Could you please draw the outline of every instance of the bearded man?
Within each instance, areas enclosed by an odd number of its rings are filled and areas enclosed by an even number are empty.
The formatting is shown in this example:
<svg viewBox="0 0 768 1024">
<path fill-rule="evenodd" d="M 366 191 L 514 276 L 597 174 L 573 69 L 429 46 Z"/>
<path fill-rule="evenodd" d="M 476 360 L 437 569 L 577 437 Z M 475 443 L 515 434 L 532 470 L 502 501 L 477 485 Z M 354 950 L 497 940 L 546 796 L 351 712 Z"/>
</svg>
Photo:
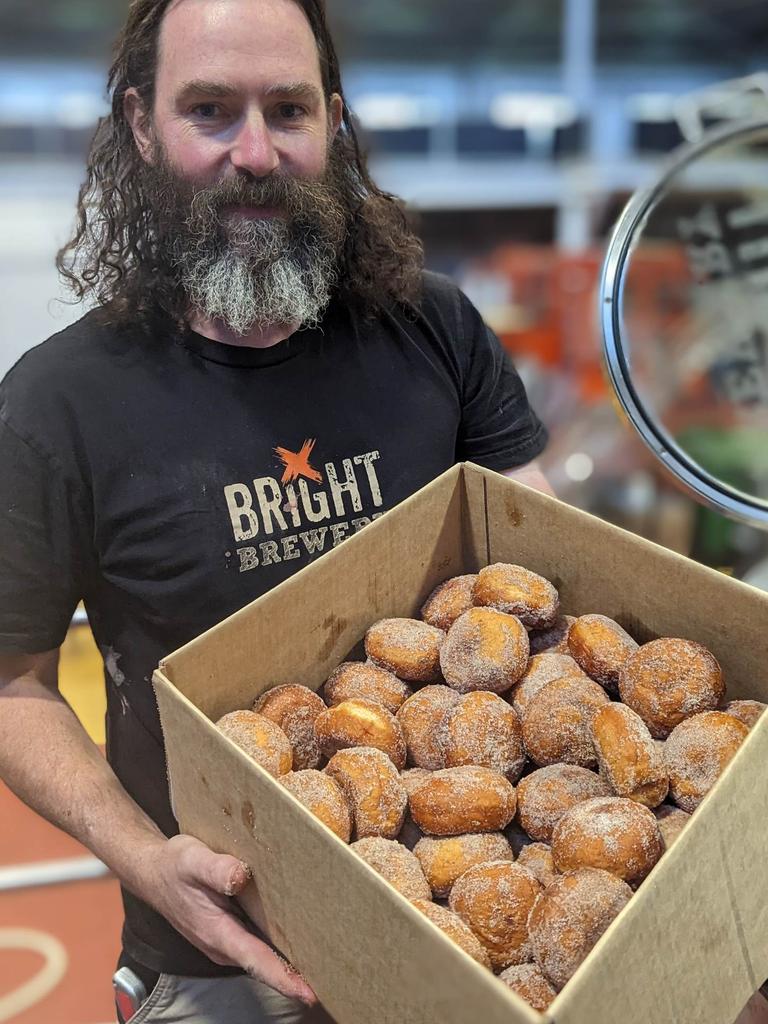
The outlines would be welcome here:
<svg viewBox="0 0 768 1024">
<path fill-rule="evenodd" d="M 125 907 L 122 963 L 148 994 L 135 1021 L 290 1021 L 327 1019 L 310 988 L 241 919 L 231 899 L 247 881 L 246 867 L 179 833 L 169 802 L 161 731 L 150 680 L 158 659 L 252 600 L 464 458 L 546 487 L 532 461 L 547 441 L 514 369 L 469 301 L 445 279 L 422 271 L 422 252 L 394 198 L 378 189 L 366 171 L 344 95 L 321 0 L 133 0 L 110 73 L 112 108 L 94 136 L 74 237 L 59 255 L 59 268 L 78 296 L 94 306 L 81 320 L 25 355 L 3 382 L 0 398 L 0 479 L 4 488 L 0 532 L 0 769 L 9 786 L 30 806 L 88 846 L 121 880 Z M 108 703 L 107 764 L 57 692 L 58 650 L 81 598 L 105 662 Z"/>
</svg>

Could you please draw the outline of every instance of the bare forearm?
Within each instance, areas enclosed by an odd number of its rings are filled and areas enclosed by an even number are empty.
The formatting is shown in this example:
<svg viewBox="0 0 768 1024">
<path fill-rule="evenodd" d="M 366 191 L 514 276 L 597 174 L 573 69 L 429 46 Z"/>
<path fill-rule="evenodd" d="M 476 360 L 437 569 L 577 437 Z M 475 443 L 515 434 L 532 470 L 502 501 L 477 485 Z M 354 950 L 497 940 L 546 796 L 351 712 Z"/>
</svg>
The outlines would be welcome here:
<svg viewBox="0 0 768 1024">
<path fill-rule="evenodd" d="M 546 477 L 542 471 L 538 462 L 535 460 L 525 465 L 504 471 L 503 475 L 549 495 L 555 497 L 555 493 Z"/>
<path fill-rule="evenodd" d="M 22 677 L 10 681 L 0 688 L 0 776 L 19 797 L 39 814 L 77 839 L 110 867 L 126 886 L 140 896 L 146 895 L 148 866 L 159 845 L 165 841 L 160 831 L 126 793 L 96 745 L 92 742 L 67 704 L 41 682 L 31 677 Z"/>
</svg>

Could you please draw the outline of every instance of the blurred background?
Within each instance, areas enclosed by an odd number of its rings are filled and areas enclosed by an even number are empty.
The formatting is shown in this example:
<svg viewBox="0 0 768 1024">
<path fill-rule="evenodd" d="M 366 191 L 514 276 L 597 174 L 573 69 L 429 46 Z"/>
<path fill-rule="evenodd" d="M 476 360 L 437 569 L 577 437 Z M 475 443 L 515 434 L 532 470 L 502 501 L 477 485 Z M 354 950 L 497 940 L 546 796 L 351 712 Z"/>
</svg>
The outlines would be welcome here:
<svg viewBox="0 0 768 1024">
<path fill-rule="evenodd" d="M 602 370 L 596 296 L 601 261 L 611 228 L 631 192 L 653 180 L 667 154 L 682 141 L 680 97 L 729 79 L 760 73 L 765 66 L 768 23 L 761 0 L 384 0 L 327 0 L 342 65 L 347 97 L 364 133 L 375 180 L 407 201 L 431 268 L 448 273 L 464 288 L 515 358 L 533 401 L 553 437 L 542 464 L 561 498 L 703 562 L 761 583 L 767 535 L 702 508 L 679 489 L 618 415 Z M 106 111 L 105 78 L 111 42 L 125 16 L 126 0 L 0 0 L 0 376 L 27 350 L 83 314 L 60 293 L 52 259 L 72 225 L 76 196 L 94 123 Z M 113 881 L 82 876 L 99 868 L 86 858 L 74 874 L 80 881 L 61 885 L 61 865 L 82 858 L 83 850 L 24 815 L 7 791 L 1 792 L 0 809 L 22 824 L 0 834 L 0 924 L 0 1023 L 94 1024 L 112 1019 L 109 976 L 117 949 L 118 910 Z M 660 244 L 633 264 L 633 321 L 653 323 L 676 314 L 686 282 L 678 247 Z M 94 736 L 103 743 L 103 699 L 99 658 L 84 626 L 73 627 L 63 661 L 64 687 Z M 698 431 L 693 447 L 716 444 L 722 475 L 741 480 L 747 455 Z M 696 203 L 720 202 L 730 185 L 711 174 L 696 186 Z M 684 214 L 691 202 L 684 193 L 668 212 Z"/>
</svg>

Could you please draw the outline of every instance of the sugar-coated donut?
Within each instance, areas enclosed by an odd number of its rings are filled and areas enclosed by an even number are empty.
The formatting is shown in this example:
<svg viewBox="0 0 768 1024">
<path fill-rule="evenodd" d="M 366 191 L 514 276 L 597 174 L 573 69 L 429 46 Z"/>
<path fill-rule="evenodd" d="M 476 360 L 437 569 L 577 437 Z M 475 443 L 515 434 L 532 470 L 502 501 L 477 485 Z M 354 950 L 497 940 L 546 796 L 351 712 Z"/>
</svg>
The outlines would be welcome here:
<svg viewBox="0 0 768 1024">
<path fill-rule="evenodd" d="M 291 744 L 293 755 L 293 767 L 295 771 L 317 768 L 321 761 L 321 754 L 314 730 L 314 723 L 318 715 L 325 710 L 325 703 L 313 690 L 298 684 L 287 684 L 277 686 L 267 691 L 254 701 L 253 710 L 274 722 L 285 732 Z"/>
<path fill-rule="evenodd" d="M 312 813 L 326 825 L 346 844 L 350 841 L 352 826 L 352 815 L 346 799 L 341 789 L 331 776 L 313 769 L 290 772 L 280 777 L 280 783 L 290 792 Z"/>
<path fill-rule="evenodd" d="M 484 691 L 476 691 L 462 695 L 446 713 L 439 728 L 438 742 L 442 750 L 445 767 L 476 765 L 492 768 L 504 775 L 513 783 L 518 780 L 526 761 L 526 754 L 523 744 L 521 723 L 516 711 L 498 695 Z"/>
<path fill-rule="evenodd" d="M 425 622 L 446 632 L 456 619 L 473 606 L 473 587 L 477 578 L 475 574 L 452 577 L 438 585 L 431 593 L 422 607 L 421 616 Z"/>
<path fill-rule="evenodd" d="M 543 577 L 521 566 L 504 563 L 496 563 L 481 569 L 473 589 L 473 599 L 476 606 L 490 606 L 503 612 L 517 616 L 524 625 L 532 629 L 543 629 L 554 624 L 557 618 L 559 609 L 559 597 L 556 588 Z"/>
<path fill-rule="evenodd" d="M 554 830 L 552 844 L 553 861 L 558 871 L 566 872 L 586 867 L 597 868 L 608 871 L 632 885 L 638 885 L 656 864 L 664 851 L 663 842 L 656 818 L 648 808 L 632 800 L 620 797 L 597 797 L 577 804 L 561 818 Z"/>
<path fill-rule="evenodd" d="M 393 673 L 404 681 L 422 683 L 435 683 L 440 681 L 440 650 L 445 639 L 445 632 L 420 620 L 405 618 L 382 619 L 370 627 L 366 633 L 364 643 L 367 657 L 377 665 Z"/>
<path fill-rule="evenodd" d="M 638 649 L 639 645 L 619 624 L 609 617 L 599 614 L 589 614 L 578 617 L 570 628 L 568 636 L 568 646 L 570 654 L 585 672 L 594 680 L 614 694 L 618 693 L 619 670 L 628 657 Z"/>
<path fill-rule="evenodd" d="M 725 704 L 721 709 L 724 713 L 729 714 L 736 718 L 751 729 L 768 706 L 764 703 L 755 700 L 745 699 L 733 700 Z"/>
<path fill-rule="evenodd" d="M 372 747 L 355 747 L 341 750 L 332 757 L 325 770 L 339 785 L 352 811 L 354 835 L 356 839 L 374 836 L 394 839 L 402 829 L 408 802 L 408 798 L 397 771 L 392 762 L 382 751 Z"/>
<path fill-rule="evenodd" d="M 238 746 L 271 775 L 278 777 L 285 774 L 291 770 L 293 756 L 290 741 L 282 729 L 268 718 L 249 710 L 237 710 L 224 715 L 215 723 L 218 729 Z"/>
<path fill-rule="evenodd" d="M 538 842 L 550 844 L 555 826 L 563 815 L 579 802 L 599 796 L 611 796 L 611 790 L 606 781 L 588 769 L 574 765 L 559 763 L 543 767 L 524 777 L 517 786 L 517 819 L 527 834 Z"/>
<path fill-rule="evenodd" d="M 529 634 L 531 656 L 543 653 L 557 653 L 568 654 L 568 632 L 576 617 L 568 615 L 559 615 L 551 626 L 541 630 L 531 630 Z"/>
<path fill-rule="evenodd" d="M 459 700 L 459 694 L 448 686 L 440 685 L 426 686 L 407 699 L 397 713 L 397 719 L 402 729 L 406 744 L 408 763 L 423 769 L 434 770 L 445 767 L 443 751 L 439 743 L 439 727 L 446 712 Z"/>
<path fill-rule="evenodd" d="M 695 715 L 680 722 L 670 734 L 665 746 L 665 757 L 670 783 L 670 797 L 679 807 L 688 812 L 694 811 L 715 784 L 725 768 L 749 732 L 748 726 L 728 713 L 710 711 Z"/>
<path fill-rule="evenodd" d="M 527 753 L 539 767 L 563 762 L 589 768 L 597 765 L 597 757 L 590 734 L 590 722 L 594 713 L 611 700 L 599 684 L 587 678 L 567 677 L 548 682 L 530 701 L 523 719 L 523 738 Z"/>
<path fill-rule="evenodd" d="M 558 992 L 572 976 L 602 935 L 632 897 L 632 890 L 625 882 L 606 871 L 588 868 L 567 873 L 554 880 L 543 892 L 532 909 L 528 924 L 535 961 Z"/>
<path fill-rule="evenodd" d="M 460 693 L 481 690 L 501 693 L 511 688 L 522 676 L 527 666 L 529 651 L 528 634 L 518 618 L 490 608 L 473 608 L 459 617 L 449 631 L 440 653 L 440 664 L 446 683 Z"/>
<path fill-rule="evenodd" d="M 524 718 L 531 700 L 546 684 L 556 679 L 568 677 L 587 678 L 584 672 L 569 654 L 563 653 L 548 652 L 531 657 L 523 675 L 507 695 L 507 699 L 511 702 L 520 717 Z"/>
<path fill-rule="evenodd" d="M 721 669 L 716 659 L 705 647 L 696 642 L 677 638 L 659 638 L 643 645 L 624 662 L 619 672 L 619 689 L 621 700 L 640 715 L 654 738 L 665 739 L 676 725 L 695 714 L 717 708 L 723 697 L 725 690 Z"/>
<path fill-rule="evenodd" d="M 591 736 L 597 755 L 601 775 L 608 783 L 616 795 L 629 798 L 652 808 L 663 802 L 669 789 L 669 778 L 663 754 L 659 749 L 642 719 L 626 705 L 616 702 L 597 710 L 591 721 Z"/>
<path fill-rule="evenodd" d="M 418 859 L 404 846 L 397 841 L 378 837 L 367 837 L 352 843 L 351 848 L 364 860 L 406 898 L 431 900 L 432 895 L 431 890 Z"/>
<path fill-rule="evenodd" d="M 542 886 L 546 888 L 550 884 L 558 877 L 558 872 L 555 866 L 550 846 L 539 842 L 534 842 L 523 848 L 518 856 L 516 863 L 532 872 Z"/>
<path fill-rule="evenodd" d="M 691 816 L 688 812 L 666 803 L 654 809 L 654 813 L 663 839 L 665 851 L 671 847 L 687 824 Z"/>
<path fill-rule="evenodd" d="M 514 818 L 516 803 L 515 789 L 502 774 L 487 768 L 472 765 L 439 770 L 414 788 L 409 798 L 411 816 L 418 827 L 428 835 L 447 836 L 475 832 L 499 832 Z"/>
<path fill-rule="evenodd" d="M 336 668 L 327 679 L 323 689 L 323 696 L 328 706 L 335 706 L 347 700 L 360 698 L 374 701 L 383 705 L 390 713 L 395 714 L 403 703 L 413 692 L 412 688 L 392 673 L 370 662 L 345 662 Z"/>
<path fill-rule="evenodd" d="M 476 864 L 458 878 L 452 888 L 449 899 L 450 909 L 459 915 L 482 943 L 489 955 L 494 970 L 500 970 L 512 965 L 526 962 L 532 959 L 527 923 L 530 912 L 537 898 L 543 891 L 543 887 L 529 870 L 507 860 Z"/>
<path fill-rule="evenodd" d="M 410 902 L 427 917 L 455 943 L 477 962 L 483 966 L 490 969 L 491 963 L 487 953 L 480 942 L 466 924 L 452 911 L 431 901 L 417 899 Z"/>
<path fill-rule="evenodd" d="M 314 726 L 315 732 L 321 751 L 325 757 L 331 757 L 339 750 L 351 747 L 376 747 L 388 755 L 398 770 L 405 767 L 406 753 L 405 740 L 399 722 L 382 704 L 364 699 L 350 699 L 324 711 L 316 717 Z"/>
<path fill-rule="evenodd" d="M 413 767 L 401 771 L 400 776 L 401 782 L 409 796 L 413 789 L 424 780 L 429 777 L 430 773 L 428 770 L 418 767 Z"/>
<path fill-rule="evenodd" d="M 539 967 L 533 962 L 510 966 L 499 975 L 499 980 L 503 982 L 534 1009 L 541 1012 L 547 1009 L 557 994 L 556 990 L 549 982 Z"/>
<path fill-rule="evenodd" d="M 427 836 L 419 840 L 413 851 L 419 860 L 434 896 L 438 898 L 448 897 L 455 880 L 471 867 L 477 864 L 489 861 L 514 860 L 512 848 L 503 833 L 476 833 L 449 837 L 435 838 Z"/>
</svg>

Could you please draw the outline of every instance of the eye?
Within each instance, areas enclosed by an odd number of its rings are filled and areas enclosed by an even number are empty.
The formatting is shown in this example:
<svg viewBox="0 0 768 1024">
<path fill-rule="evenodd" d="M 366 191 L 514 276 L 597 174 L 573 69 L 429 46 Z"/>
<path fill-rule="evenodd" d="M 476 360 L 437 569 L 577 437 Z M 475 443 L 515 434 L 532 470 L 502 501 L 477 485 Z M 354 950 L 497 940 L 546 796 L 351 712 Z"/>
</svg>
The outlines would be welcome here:
<svg viewBox="0 0 768 1024">
<path fill-rule="evenodd" d="M 217 104 L 208 102 L 199 104 L 192 109 L 191 113 L 203 120 L 212 120 L 221 115 L 222 111 L 221 107 Z"/>
<path fill-rule="evenodd" d="M 285 120 L 295 120 L 305 115 L 306 113 L 306 109 L 298 104 L 287 102 L 279 105 L 277 111 L 280 117 Z"/>
</svg>

